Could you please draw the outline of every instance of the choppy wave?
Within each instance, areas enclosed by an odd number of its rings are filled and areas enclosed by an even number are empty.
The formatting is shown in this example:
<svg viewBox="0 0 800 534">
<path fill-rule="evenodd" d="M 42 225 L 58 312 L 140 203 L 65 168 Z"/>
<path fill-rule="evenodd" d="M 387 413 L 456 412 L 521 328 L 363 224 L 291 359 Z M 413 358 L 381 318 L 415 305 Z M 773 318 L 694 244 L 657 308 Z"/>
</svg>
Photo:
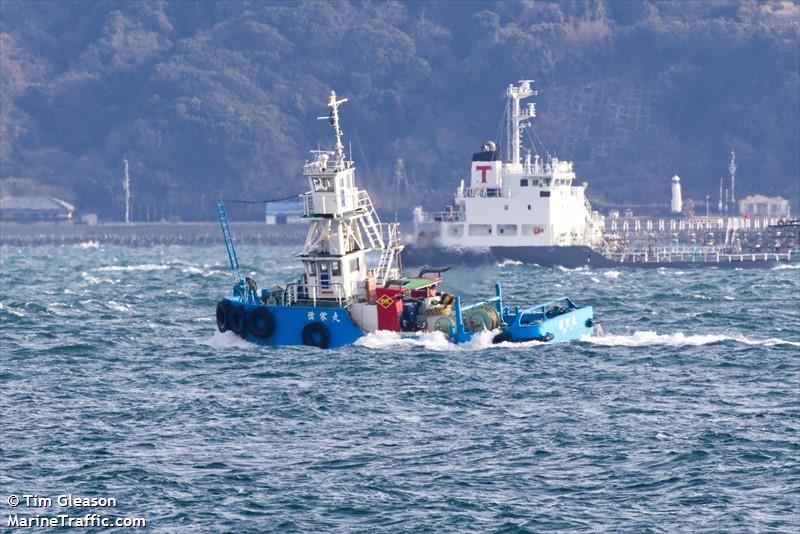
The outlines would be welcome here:
<svg viewBox="0 0 800 534">
<path fill-rule="evenodd" d="M 795 271 L 698 269 L 656 271 L 624 268 L 571 271 L 525 265 L 456 267 L 446 275 L 446 290 L 491 297 L 499 280 L 509 305 L 529 305 L 567 294 L 579 304 L 591 304 L 607 332 L 576 342 L 543 346 L 538 342 L 492 344 L 493 332 L 484 332 L 465 345 L 452 345 L 441 333 L 408 340 L 388 331 L 365 336 L 354 346 L 326 350 L 303 347 L 259 347 L 215 328 L 215 302 L 230 290 L 227 263 L 224 246 L 132 248 L 104 247 L 49 246 L 0 250 L 0 392 L 4 487 L 47 495 L 93 488 L 113 478 L 114 494 L 130 514 L 142 515 L 164 532 L 206 532 L 216 527 L 211 513 L 224 497 L 225 519 L 247 531 L 457 531 L 486 529 L 544 532 L 609 531 L 653 531 L 790 532 L 796 530 L 796 465 L 797 385 L 800 381 L 800 280 Z M 293 249 L 242 246 L 238 250 L 243 273 L 256 272 L 261 287 L 280 284 L 299 268 Z"/>
</svg>

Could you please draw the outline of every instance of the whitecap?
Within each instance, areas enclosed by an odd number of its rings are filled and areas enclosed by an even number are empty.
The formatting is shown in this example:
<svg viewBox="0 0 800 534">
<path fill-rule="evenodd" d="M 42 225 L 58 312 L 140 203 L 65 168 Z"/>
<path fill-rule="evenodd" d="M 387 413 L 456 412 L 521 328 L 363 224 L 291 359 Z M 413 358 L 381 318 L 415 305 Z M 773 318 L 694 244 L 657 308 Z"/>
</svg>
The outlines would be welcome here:
<svg viewBox="0 0 800 534">
<path fill-rule="evenodd" d="M 129 313 L 133 311 L 133 309 L 130 305 L 119 303 L 112 300 L 107 302 L 107 306 L 113 310 L 119 312 L 125 313 Z"/>
<path fill-rule="evenodd" d="M 87 283 L 94 285 L 101 284 L 113 284 L 118 283 L 112 279 L 104 278 L 99 278 L 95 277 L 84 271 L 79 274 Z"/>
<path fill-rule="evenodd" d="M 563 272 L 577 272 L 586 271 L 589 269 L 587 266 L 583 266 L 575 268 L 568 268 L 558 265 L 556 269 Z"/>
<path fill-rule="evenodd" d="M 166 270 L 170 268 L 170 265 L 160 264 L 141 264 L 137 265 L 129 265 L 125 266 L 115 265 L 100 267 L 93 270 L 100 272 L 118 272 L 123 271 L 127 272 L 134 271 L 151 271 Z"/>
<path fill-rule="evenodd" d="M 800 269 L 800 263 L 793 263 L 791 264 L 781 264 L 774 267 L 770 270 L 795 270 Z"/>
<path fill-rule="evenodd" d="M 26 315 L 22 312 L 14 309 L 6 307 L 1 301 L 0 303 L 0 310 L 6 310 L 13 315 L 17 316 L 18 317 L 23 317 Z"/>
<path fill-rule="evenodd" d="M 621 274 L 620 271 L 612 270 L 607 271 L 603 272 L 603 276 L 608 278 L 615 279 L 619 278 Z"/>
<path fill-rule="evenodd" d="M 87 241 L 89 242 L 84 242 L 77 244 L 78 248 L 83 249 L 96 249 L 100 247 L 100 243 L 96 241 Z"/>
<path fill-rule="evenodd" d="M 506 259 L 501 261 L 496 264 L 497 267 L 501 268 L 509 266 L 514 266 L 521 265 L 524 263 L 523 262 L 516 260 Z"/>
</svg>

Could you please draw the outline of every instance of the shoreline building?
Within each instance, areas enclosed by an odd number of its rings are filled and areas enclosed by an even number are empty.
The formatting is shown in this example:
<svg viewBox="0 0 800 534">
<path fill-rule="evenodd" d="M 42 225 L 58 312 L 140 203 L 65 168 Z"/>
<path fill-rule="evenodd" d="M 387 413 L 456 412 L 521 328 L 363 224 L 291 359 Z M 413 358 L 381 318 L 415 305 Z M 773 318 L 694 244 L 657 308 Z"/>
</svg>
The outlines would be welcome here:
<svg viewBox="0 0 800 534">
<path fill-rule="evenodd" d="M 0 221 L 7 223 L 34 223 L 39 222 L 72 224 L 75 206 L 54 197 L 38 196 L 23 197 L 7 196 L 0 199 Z"/>
</svg>

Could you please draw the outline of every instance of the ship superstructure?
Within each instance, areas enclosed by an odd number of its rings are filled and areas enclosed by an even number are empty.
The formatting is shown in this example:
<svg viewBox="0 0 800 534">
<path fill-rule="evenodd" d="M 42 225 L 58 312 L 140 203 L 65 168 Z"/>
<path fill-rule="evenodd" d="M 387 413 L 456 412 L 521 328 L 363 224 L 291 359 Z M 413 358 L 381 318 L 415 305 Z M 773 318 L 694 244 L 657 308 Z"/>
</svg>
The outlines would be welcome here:
<svg viewBox="0 0 800 534">
<path fill-rule="evenodd" d="M 334 130 L 335 146 L 333 151 L 313 151 L 313 160 L 304 164 L 303 173 L 307 179 L 310 190 L 303 195 L 304 216 L 310 225 L 300 258 L 304 265 L 305 271 L 300 284 L 290 284 L 290 299 L 297 299 L 302 296 L 315 301 L 328 299 L 349 302 L 366 291 L 365 281 L 381 286 L 390 278 L 399 276 L 399 254 L 403 250 L 398 238 L 398 223 L 382 223 L 375 210 L 368 192 L 357 187 L 354 162 L 345 157 L 338 108 L 348 99 L 338 99 L 332 90 L 328 100 L 331 115 L 319 118 L 329 120 Z M 369 250 L 379 253 L 377 265 L 371 269 L 367 267 L 366 254 Z"/>
<path fill-rule="evenodd" d="M 576 185 L 573 163 L 548 155 L 542 156 L 528 152 L 522 157 L 522 134 L 536 116 L 535 103 L 529 103 L 523 107 L 520 102 L 537 94 L 529 80 L 523 80 L 507 87 L 508 108 L 506 129 L 508 141 L 503 159 L 495 142 L 489 141 L 472 156 L 469 182 L 462 180 L 455 193 L 454 204 L 442 212 L 424 213 L 420 207 L 415 210 L 415 233 L 418 246 L 435 245 L 453 248 L 586 246 L 597 246 L 602 240 L 603 217 L 592 209 L 586 197 L 587 183 Z"/>
</svg>

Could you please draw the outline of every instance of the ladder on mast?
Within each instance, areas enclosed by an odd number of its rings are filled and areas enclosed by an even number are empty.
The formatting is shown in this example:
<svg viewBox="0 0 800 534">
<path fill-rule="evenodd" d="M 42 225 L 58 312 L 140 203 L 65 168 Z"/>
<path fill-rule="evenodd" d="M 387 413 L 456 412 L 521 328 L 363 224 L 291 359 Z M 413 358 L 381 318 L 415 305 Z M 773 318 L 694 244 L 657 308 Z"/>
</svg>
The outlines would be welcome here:
<svg viewBox="0 0 800 534">
<path fill-rule="evenodd" d="M 223 203 L 221 200 L 217 200 L 217 206 L 219 218 L 232 272 L 235 276 L 237 282 L 242 282 L 242 278 L 240 273 L 240 269 L 238 259 L 235 250 L 232 237 L 230 230 L 226 211 Z"/>
</svg>

